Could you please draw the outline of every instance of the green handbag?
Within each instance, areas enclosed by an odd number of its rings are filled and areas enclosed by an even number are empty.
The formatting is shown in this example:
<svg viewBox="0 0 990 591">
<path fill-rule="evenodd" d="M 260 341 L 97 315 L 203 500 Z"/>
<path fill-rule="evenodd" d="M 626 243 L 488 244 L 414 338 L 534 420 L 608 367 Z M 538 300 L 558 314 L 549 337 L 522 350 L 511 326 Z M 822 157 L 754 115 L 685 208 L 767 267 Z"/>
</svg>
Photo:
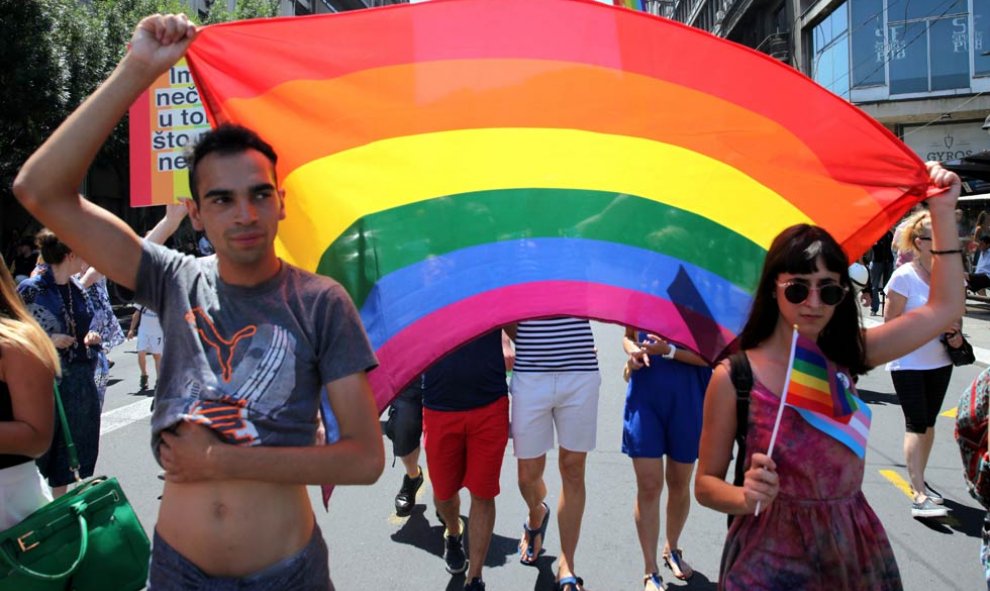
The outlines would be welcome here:
<svg viewBox="0 0 990 591">
<path fill-rule="evenodd" d="M 150 552 L 149 539 L 115 478 L 95 477 L 82 481 L 78 475 L 78 459 L 56 385 L 55 399 L 73 471 L 79 484 L 66 494 L 34 512 L 20 523 L 0 534 L 0 591 L 107 591 L 125 591 L 144 589 L 147 580 Z"/>
</svg>

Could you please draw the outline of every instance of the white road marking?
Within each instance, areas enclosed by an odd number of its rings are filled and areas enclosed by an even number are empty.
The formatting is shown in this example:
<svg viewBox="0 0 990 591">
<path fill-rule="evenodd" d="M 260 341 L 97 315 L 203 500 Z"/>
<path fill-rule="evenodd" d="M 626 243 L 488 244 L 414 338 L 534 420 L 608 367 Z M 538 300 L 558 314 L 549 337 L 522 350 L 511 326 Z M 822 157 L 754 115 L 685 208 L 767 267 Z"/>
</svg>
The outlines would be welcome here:
<svg viewBox="0 0 990 591">
<path fill-rule="evenodd" d="M 105 435 L 119 429 L 146 418 L 152 414 L 150 409 L 151 403 L 151 397 L 105 412 L 101 416 L 101 436 Z"/>
</svg>

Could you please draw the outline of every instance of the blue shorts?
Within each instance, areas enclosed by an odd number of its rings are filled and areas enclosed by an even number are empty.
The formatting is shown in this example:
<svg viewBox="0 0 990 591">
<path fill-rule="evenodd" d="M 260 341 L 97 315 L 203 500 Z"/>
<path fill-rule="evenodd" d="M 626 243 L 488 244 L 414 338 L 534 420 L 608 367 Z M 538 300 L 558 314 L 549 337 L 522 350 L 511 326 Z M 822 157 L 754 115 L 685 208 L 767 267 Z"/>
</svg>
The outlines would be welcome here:
<svg viewBox="0 0 990 591">
<path fill-rule="evenodd" d="M 650 360 L 651 365 L 632 372 L 627 389 L 624 417 L 622 452 L 633 458 L 661 458 L 665 455 L 676 462 L 691 463 L 697 460 L 702 423 L 704 393 L 712 373 L 710 368 L 669 361 L 653 355 Z"/>
<path fill-rule="evenodd" d="M 256 573 L 240 578 L 212 577 L 206 574 L 162 539 L 156 531 L 154 535 L 147 591 L 192 591 L 197 590 L 222 591 L 335 591 L 329 576 L 328 551 L 319 526 L 314 524 L 313 534 L 307 545 L 298 552 Z"/>
</svg>

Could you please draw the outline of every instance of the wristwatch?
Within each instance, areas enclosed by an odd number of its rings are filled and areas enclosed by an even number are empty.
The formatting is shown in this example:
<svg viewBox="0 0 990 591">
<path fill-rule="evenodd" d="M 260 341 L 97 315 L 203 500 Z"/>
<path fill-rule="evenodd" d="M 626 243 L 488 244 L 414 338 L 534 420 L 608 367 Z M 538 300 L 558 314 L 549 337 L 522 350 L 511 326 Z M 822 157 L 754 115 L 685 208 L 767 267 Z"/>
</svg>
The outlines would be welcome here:
<svg viewBox="0 0 990 591">
<path fill-rule="evenodd" d="M 670 360 L 675 358 L 674 357 L 678 348 L 672 343 L 668 343 L 669 349 L 667 353 L 662 355 L 662 358 Z"/>
</svg>

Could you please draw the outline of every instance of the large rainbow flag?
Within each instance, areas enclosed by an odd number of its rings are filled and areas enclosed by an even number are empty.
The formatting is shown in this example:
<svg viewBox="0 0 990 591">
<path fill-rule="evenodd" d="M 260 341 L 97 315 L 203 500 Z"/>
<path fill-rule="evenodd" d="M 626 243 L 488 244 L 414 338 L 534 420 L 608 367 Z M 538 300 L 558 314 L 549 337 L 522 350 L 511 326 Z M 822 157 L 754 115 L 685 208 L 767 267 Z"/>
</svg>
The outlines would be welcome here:
<svg viewBox="0 0 990 591">
<path fill-rule="evenodd" d="M 277 172 L 287 192 L 287 214 L 276 244 L 282 258 L 339 280 L 354 298 L 382 365 L 370 375 L 379 404 L 385 406 L 402 386 L 447 351 L 490 329 L 518 319 L 560 314 L 597 318 L 654 331 L 713 360 L 723 355 L 744 322 L 767 246 L 783 227 L 802 222 L 823 225 L 855 256 L 864 251 L 912 204 L 925 196 L 927 177 L 922 161 L 877 122 L 789 67 L 759 53 L 668 20 L 587 0 L 443 0 L 322 16 L 238 22 L 206 27 L 189 49 L 188 60 L 212 122 L 238 122 L 258 130 L 281 154 Z"/>
</svg>

